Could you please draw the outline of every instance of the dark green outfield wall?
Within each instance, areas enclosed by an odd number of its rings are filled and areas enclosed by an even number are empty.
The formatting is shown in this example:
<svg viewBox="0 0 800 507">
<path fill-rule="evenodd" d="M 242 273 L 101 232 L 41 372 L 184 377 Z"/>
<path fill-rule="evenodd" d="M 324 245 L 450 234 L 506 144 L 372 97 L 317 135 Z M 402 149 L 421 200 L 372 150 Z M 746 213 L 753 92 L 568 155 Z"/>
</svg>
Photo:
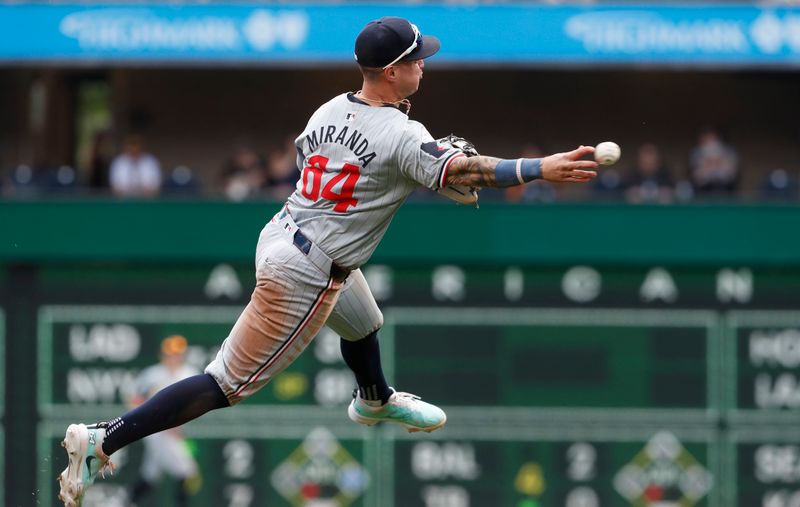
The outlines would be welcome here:
<svg viewBox="0 0 800 507">
<path fill-rule="evenodd" d="M 630 206 L 615 204 L 565 204 L 541 206 L 486 204 L 477 209 L 443 203 L 410 203 L 401 209 L 372 260 L 391 263 L 441 262 L 476 263 L 568 264 L 578 262 L 601 264 L 724 264 L 795 265 L 800 263 L 800 206 L 771 205 Z M 261 202 L 238 204 L 210 201 L 190 201 L 124 202 L 109 200 L 92 201 L 0 202 L 0 263 L 71 260 L 245 261 L 251 259 L 259 230 L 281 204 Z"/>
<path fill-rule="evenodd" d="M 401 209 L 369 267 L 389 277 L 391 287 L 376 285 L 387 321 L 382 336 L 390 376 L 411 392 L 422 392 L 454 411 L 443 440 L 473 453 L 481 476 L 456 483 L 479 506 L 499 497 L 502 505 L 522 505 L 524 495 L 512 488 L 513 479 L 542 445 L 549 457 L 540 462 L 549 488 L 537 505 L 562 507 L 571 488 L 593 487 L 604 507 L 630 506 L 613 488 L 615 474 L 664 429 L 677 436 L 689 454 L 714 476 L 714 484 L 696 507 L 752 507 L 782 488 L 797 488 L 756 473 L 757 457 L 795 452 L 800 418 L 800 382 L 795 353 L 800 335 L 800 206 L 710 205 L 655 207 L 596 204 L 517 206 L 487 203 L 477 210 L 444 202 L 413 202 Z M 186 332 L 199 352 L 210 355 L 248 300 L 253 281 L 252 259 L 259 231 L 281 203 L 68 200 L 64 201 L 0 201 L 0 369 L 0 506 L 57 506 L 54 475 L 66 462 L 58 442 L 69 422 L 104 420 L 122 411 L 121 394 L 110 400 L 101 395 L 130 384 L 123 377 L 154 361 L 161 336 Z M 260 495 L 251 505 L 284 505 L 266 479 L 320 420 L 373 475 L 374 485 L 353 507 L 418 505 L 420 495 L 441 482 L 413 474 L 410 465 L 417 440 L 391 442 L 377 433 L 354 433 L 342 411 L 353 386 L 333 382 L 332 371 L 352 378 L 343 364 L 320 362 L 315 354 L 304 354 L 285 378 L 300 380 L 304 390 L 289 402 L 278 396 L 279 381 L 229 416 L 243 425 L 220 424 L 220 418 L 192 423 L 207 480 L 196 505 L 220 505 L 234 478 L 214 473 L 232 439 L 266 459 L 246 483 L 232 483 Z M 588 444 L 597 454 L 596 481 L 569 484 L 562 470 L 567 448 Z M 112 496 L 136 478 L 134 464 L 95 492 Z M 371 445 L 390 446 L 396 458 L 377 466 L 363 449 Z M 116 360 L 113 346 L 140 345 L 140 353 L 125 361 Z M 485 427 L 478 405 L 495 415 L 493 426 Z M 283 421 L 291 421 L 297 436 L 282 437 Z M 344 395 L 324 405 L 317 393 Z M 141 507 L 170 506 L 155 496 Z M 110 356 L 86 357 L 85 350 L 112 352 Z M 132 463 L 139 459 L 140 447 L 132 447 Z M 395 494 L 384 488 L 403 483 Z M 512 432 L 520 441 L 505 441 Z M 246 427 L 262 433 L 240 433 Z"/>
</svg>

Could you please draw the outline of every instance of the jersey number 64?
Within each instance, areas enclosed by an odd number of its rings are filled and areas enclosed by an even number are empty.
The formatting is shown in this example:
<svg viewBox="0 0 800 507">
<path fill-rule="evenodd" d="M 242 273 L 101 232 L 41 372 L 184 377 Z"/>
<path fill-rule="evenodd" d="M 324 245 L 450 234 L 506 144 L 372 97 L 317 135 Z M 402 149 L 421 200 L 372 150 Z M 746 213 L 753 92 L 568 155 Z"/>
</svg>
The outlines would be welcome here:
<svg viewBox="0 0 800 507">
<path fill-rule="evenodd" d="M 333 211 L 340 212 L 346 212 L 350 206 L 356 207 L 358 200 L 352 196 L 360 174 L 360 167 L 349 163 L 344 163 L 340 172 L 336 174 L 322 187 L 323 176 L 330 158 L 315 154 L 307 159 L 308 165 L 303 169 L 301 194 L 312 201 L 317 201 L 320 197 L 320 187 L 322 198 L 336 203 Z M 339 192 L 333 189 L 344 180 Z"/>
</svg>

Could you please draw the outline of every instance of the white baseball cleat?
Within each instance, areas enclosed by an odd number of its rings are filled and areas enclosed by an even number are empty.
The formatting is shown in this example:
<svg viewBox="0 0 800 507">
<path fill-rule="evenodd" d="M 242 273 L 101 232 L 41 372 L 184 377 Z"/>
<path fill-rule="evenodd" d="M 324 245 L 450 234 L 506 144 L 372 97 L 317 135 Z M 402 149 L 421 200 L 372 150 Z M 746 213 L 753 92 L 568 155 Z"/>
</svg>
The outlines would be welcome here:
<svg viewBox="0 0 800 507">
<path fill-rule="evenodd" d="M 371 426 L 381 422 L 392 422 L 400 424 L 410 432 L 424 431 L 429 433 L 444 426 L 446 422 L 446 414 L 439 407 L 422 401 L 420 397 L 409 393 L 395 391 L 392 387 L 392 393 L 387 403 L 381 406 L 371 406 L 356 393 L 348 408 L 348 415 L 351 420 L 357 423 Z"/>
<path fill-rule="evenodd" d="M 67 451 L 69 462 L 67 467 L 57 478 L 60 486 L 59 499 L 64 503 L 65 507 L 80 507 L 85 490 L 93 483 L 98 473 L 104 477 L 104 473 L 108 469 L 113 475 L 114 465 L 108 457 L 102 452 L 102 445 L 105 435 L 105 423 L 100 423 L 95 425 L 88 426 L 84 424 L 72 424 L 67 429 L 65 437 L 61 444 Z"/>
</svg>

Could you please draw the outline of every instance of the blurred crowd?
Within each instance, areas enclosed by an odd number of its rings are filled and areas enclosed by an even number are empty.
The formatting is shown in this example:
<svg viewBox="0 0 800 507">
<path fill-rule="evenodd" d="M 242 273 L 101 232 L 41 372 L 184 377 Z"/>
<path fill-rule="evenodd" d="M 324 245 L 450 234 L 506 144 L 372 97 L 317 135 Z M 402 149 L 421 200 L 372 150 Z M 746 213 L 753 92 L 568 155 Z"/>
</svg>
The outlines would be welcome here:
<svg viewBox="0 0 800 507">
<path fill-rule="evenodd" d="M 112 196 L 120 198 L 143 199 L 162 197 L 220 197 L 234 201 L 254 199 L 284 200 L 294 189 L 299 176 L 296 166 L 296 153 L 293 135 L 287 136 L 281 145 L 273 146 L 263 153 L 256 148 L 257 144 L 245 139 L 236 142 L 229 156 L 220 162 L 217 174 L 203 177 L 186 164 L 165 169 L 156 155 L 148 151 L 145 140 L 141 135 L 133 134 L 126 137 L 121 151 L 115 154 L 110 148 L 110 136 L 106 133 L 99 133 L 94 140 L 86 174 L 82 175 L 72 166 L 43 167 L 21 164 L 13 168 L 0 179 L 0 195 L 26 197 L 55 195 Z"/>
<path fill-rule="evenodd" d="M 145 139 L 137 134 L 127 136 L 120 151 L 114 154 L 108 134 L 99 133 L 93 144 L 87 170 L 81 172 L 69 165 L 54 167 L 33 167 L 25 164 L 17 165 L 0 178 L 0 195 L 23 197 L 55 195 L 95 195 L 143 199 L 159 197 L 217 197 L 235 201 L 259 199 L 283 200 L 295 189 L 299 176 L 296 163 L 295 135 L 289 135 L 262 153 L 254 142 L 243 138 L 235 142 L 230 154 L 220 161 L 217 174 L 201 176 L 186 165 L 178 165 L 170 169 L 164 168 L 156 155 L 148 152 Z M 572 189 L 542 181 L 506 189 L 484 189 L 481 193 L 481 201 L 525 203 L 583 200 L 623 201 L 630 203 L 666 204 L 680 202 L 753 198 L 767 201 L 800 199 L 800 183 L 796 175 L 798 168 L 774 168 L 759 176 L 758 188 L 741 189 L 742 170 L 736 149 L 728 143 L 718 129 L 709 126 L 698 133 L 695 146 L 686 155 L 685 169 L 679 171 L 665 164 L 661 147 L 652 141 L 634 146 L 623 145 L 623 159 L 615 165 L 601 168 L 598 178 L 577 193 L 569 193 Z M 543 156 L 547 153 L 538 145 L 530 144 L 522 147 L 517 156 L 533 158 Z M 423 190 L 412 197 L 418 200 L 432 199 L 433 193 Z"/>
<path fill-rule="evenodd" d="M 744 189 L 742 185 L 742 170 L 736 149 L 727 142 L 719 130 L 713 127 L 706 127 L 699 132 L 695 145 L 686 156 L 686 166 L 684 170 L 676 170 L 665 163 L 660 146 L 652 141 L 636 146 L 626 146 L 628 152 L 617 165 L 600 168 L 598 177 L 579 198 L 589 200 L 623 201 L 634 204 L 667 204 L 677 202 L 754 199 L 765 201 L 790 201 L 800 199 L 800 182 L 795 174 L 800 167 L 790 168 L 771 168 L 765 173 L 758 175 L 758 188 Z M 527 186 L 509 188 L 501 195 L 504 200 L 515 202 L 533 201 L 550 202 L 564 198 L 561 187 L 544 182 L 535 182 Z M 537 157 L 545 155 L 540 147 L 531 144 L 523 149 L 521 157 Z"/>
</svg>

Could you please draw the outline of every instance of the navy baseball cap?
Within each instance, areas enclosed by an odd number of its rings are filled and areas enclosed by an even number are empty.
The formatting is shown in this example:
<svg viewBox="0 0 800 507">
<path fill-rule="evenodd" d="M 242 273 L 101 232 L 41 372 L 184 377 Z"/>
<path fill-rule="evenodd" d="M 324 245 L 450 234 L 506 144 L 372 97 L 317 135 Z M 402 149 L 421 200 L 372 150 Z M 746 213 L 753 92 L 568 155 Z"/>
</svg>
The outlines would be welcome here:
<svg viewBox="0 0 800 507">
<path fill-rule="evenodd" d="M 440 41 L 435 37 L 422 35 L 416 26 L 405 19 L 397 17 L 383 17 L 378 20 L 371 21 L 360 32 L 355 43 L 355 59 L 362 67 L 384 68 L 400 61 L 424 59 L 433 55 L 440 49 Z"/>
</svg>

